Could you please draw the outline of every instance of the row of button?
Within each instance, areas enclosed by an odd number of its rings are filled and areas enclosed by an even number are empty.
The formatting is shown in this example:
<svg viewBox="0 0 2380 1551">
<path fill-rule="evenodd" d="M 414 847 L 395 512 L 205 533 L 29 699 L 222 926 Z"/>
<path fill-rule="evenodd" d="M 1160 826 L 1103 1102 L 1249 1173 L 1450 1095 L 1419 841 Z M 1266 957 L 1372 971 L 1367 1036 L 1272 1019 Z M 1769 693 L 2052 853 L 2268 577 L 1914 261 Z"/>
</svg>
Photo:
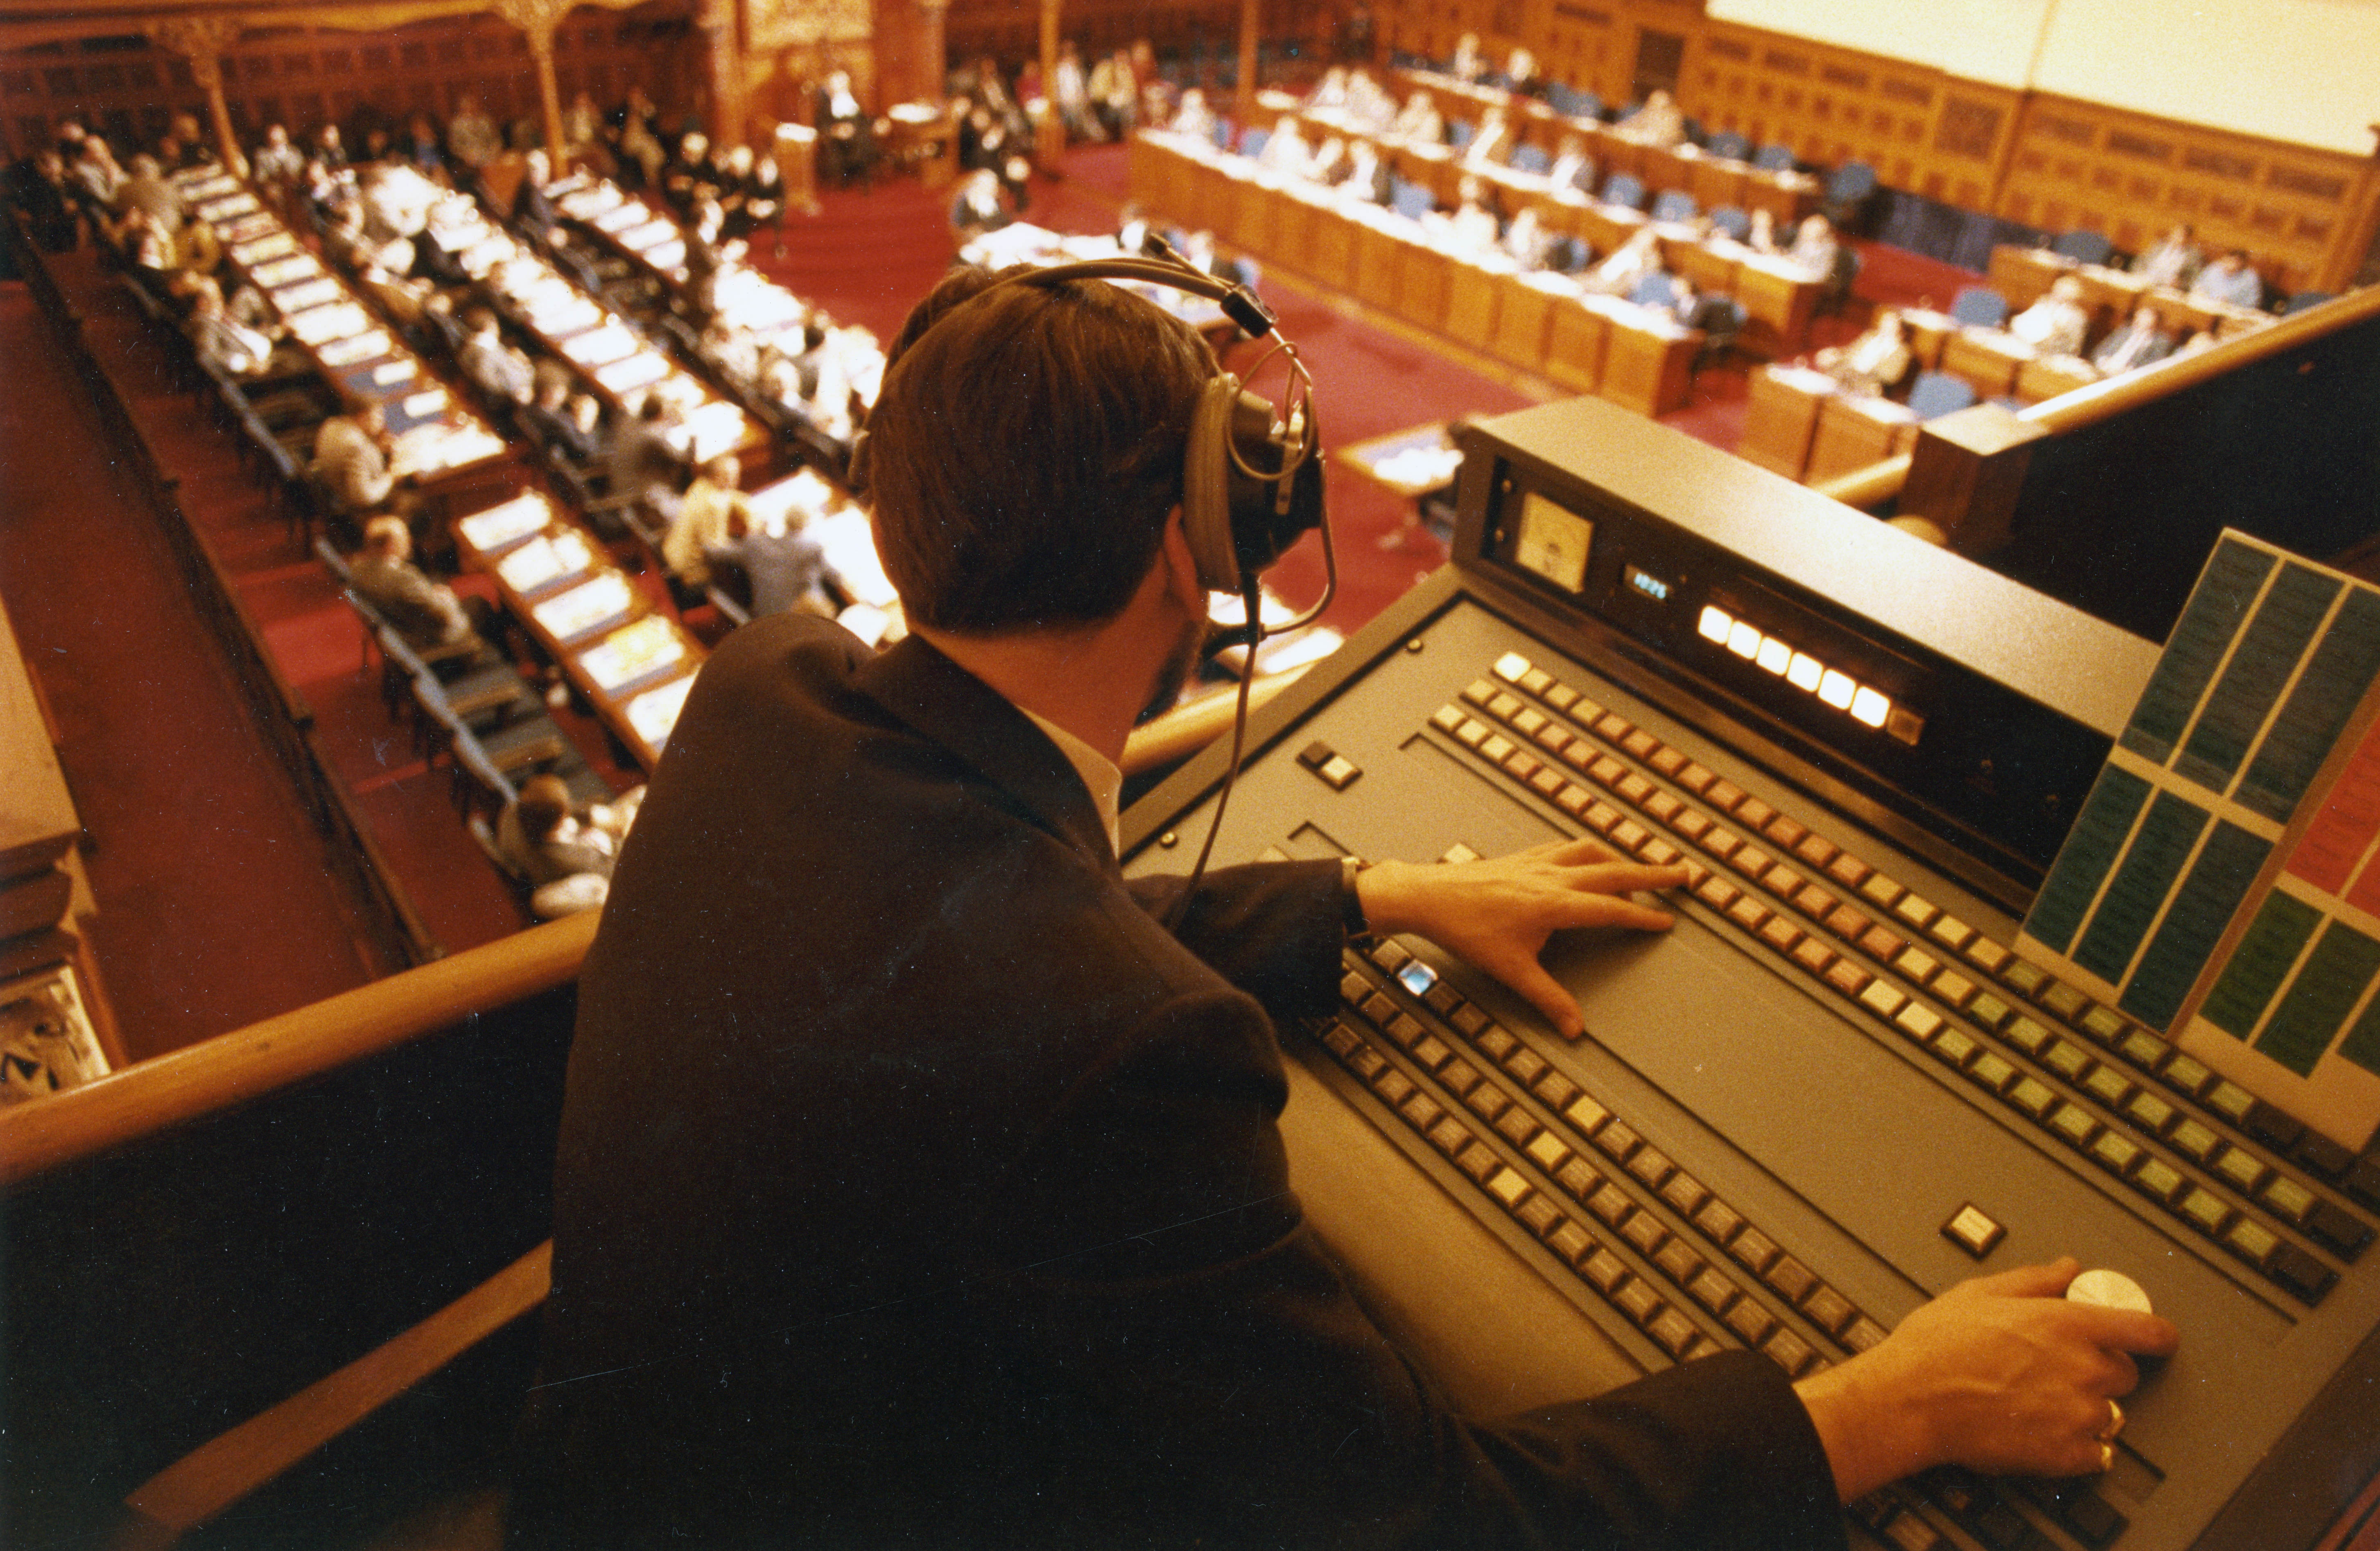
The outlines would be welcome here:
<svg viewBox="0 0 2380 1551">
<path fill-rule="evenodd" d="M 1524 1043 L 1446 986 L 1391 940 L 1373 946 L 1369 959 L 1460 1034 L 1442 1036 L 1364 975 L 1350 969 L 1341 988 L 1349 1011 L 1322 1030 L 1323 1043 L 1404 1121 L 1672 1356 L 1684 1359 L 1718 1345 L 1680 1311 L 1689 1303 L 1701 1308 L 1745 1345 L 1763 1351 L 1796 1377 L 1827 1363 L 1814 1342 L 1736 1278 L 1730 1261 L 1846 1352 L 1865 1350 L 1885 1339 L 1885 1329 Z M 1370 1044 L 1373 1036 L 1397 1047 L 1444 1088 L 1443 1104 Z M 1542 1174 L 1536 1181 L 1472 1129 L 1482 1124 Z M 1632 1191 L 1661 1201 L 1699 1236 L 1701 1244 L 1672 1228 Z M 1640 1277 L 1616 1252 L 1623 1244 L 1661 1273 L 1665 1287 Z M 1559 1123 L 1544 1124 L 1497 1075 L 1510 1076 Z M 1574 1203 L 1609 1238 L 1563 1209 Z"/>
<path fill-rule="evenodd" d="M 2079 1084 L 2133 1127 L 2168 1141 L 2243 1196 L 2259 1192 L 2265 1207 L 2350 1255 L 2369 1240 L 2370 1230 L 2350 1214 L 2087 1052 L 2079 1038 L 2063 1039 L 1953 963 L 1995 975 L 2006 989 L 2031 993 L 2045 1011 L 2070 1019 L 2115 1054 L 2187 1099 L 2203 1095 L 2235 1121 L 2251 1117 L 2250 1097 L 2159 1038 L 2086 1000 L 1867 865 L 1510 653 L 1495 666 L 1498 678 L 1528 691 L 1603 742 L 1646 762 L 1878 911 L 1874 915 L 1797 872 L 1767 850 L 1698 812 L 1493 680 L 1475 681 L 1463 697 L 1519 737 L 1571 767 L 1847 944 L 1889 966 L 2017 1048 L 2059 1063 L 2045 1069 Z M 2107 1132 L 2087 1108 L 2059 1099 L 2046 1084 L 1871 972 L 1697 859 L 1688 863 L 1698 896 L 1817 977 L 1931 1048 L 1937 1056 L 2060 1135 L 2303 1299 L 2317 1299 L 2336 1277 L 2321 1261 L 2129 1140 Z M 1644 860 L 1677 860 L 1677 849 L 1497 729 L 1452 705 L 1433 715 L 1432 724 Z"/>
</svg>

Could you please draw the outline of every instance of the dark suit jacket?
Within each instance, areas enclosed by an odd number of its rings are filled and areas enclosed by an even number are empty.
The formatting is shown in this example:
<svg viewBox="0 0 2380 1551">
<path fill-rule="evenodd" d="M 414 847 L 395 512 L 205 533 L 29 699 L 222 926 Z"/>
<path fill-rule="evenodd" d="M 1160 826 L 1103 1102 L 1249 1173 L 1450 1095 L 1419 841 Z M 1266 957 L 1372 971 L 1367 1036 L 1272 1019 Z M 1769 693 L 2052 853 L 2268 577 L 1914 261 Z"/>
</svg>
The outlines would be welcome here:
<svg viewBox="0 0 2380 1551">
<path fill-rule="evenodd" d="M 518 1544 L 973 1547 L 1646 1545 L 1770 1548 L 1841 1544 L 1823 1450 L 1779 1369 L 1749 1353 L 1696 1363 L 1607 1398 L 1483 1426 L 1456 1416 L 1359 1308 L 1303 1221 L 1275 1122 L 1286 1088 L 1270 1021 L 1332 1005 L 1341 937 L 1336 863 L 1237 868 L 1210 875 L 1175 938 L 1156 915 L 1179 885 L 1126 886 L 1082 784 L 1058 750 L 1002 697 L 916 639 L 875 658 L 832 624 L 793 613 L 739 630 L 707 663 L 649 790 L 583 974 L 556 1178 L 554 1290 L 514 1515 Z"/>
</svg>

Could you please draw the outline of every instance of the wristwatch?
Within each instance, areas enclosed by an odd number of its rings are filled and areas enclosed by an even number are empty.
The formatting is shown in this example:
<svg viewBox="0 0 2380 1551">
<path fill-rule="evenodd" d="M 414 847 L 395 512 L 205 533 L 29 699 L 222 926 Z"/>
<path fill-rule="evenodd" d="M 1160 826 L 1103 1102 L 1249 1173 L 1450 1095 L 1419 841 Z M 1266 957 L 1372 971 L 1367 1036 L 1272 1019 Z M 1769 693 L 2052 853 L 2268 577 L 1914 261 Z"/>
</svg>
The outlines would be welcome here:
<svg viewBox="0 0 2380 1551">
<path fill-rule="evenodd" d="M 1352 856 L 1342 857 L 1342 928 L 1350 940 L 1369 935 L 1370 928 L 1363 907 L 1358 882 L 1360 876 L 1373 864 Z"/>
</svg>

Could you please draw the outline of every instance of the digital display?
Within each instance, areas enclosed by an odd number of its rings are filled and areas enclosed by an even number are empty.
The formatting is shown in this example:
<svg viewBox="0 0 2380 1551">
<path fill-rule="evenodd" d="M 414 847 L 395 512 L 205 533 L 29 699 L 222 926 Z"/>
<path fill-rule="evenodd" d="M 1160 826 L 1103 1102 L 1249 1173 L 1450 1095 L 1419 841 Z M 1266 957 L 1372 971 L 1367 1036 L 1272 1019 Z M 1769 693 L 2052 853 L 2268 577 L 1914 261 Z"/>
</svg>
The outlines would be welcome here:
<svg viewBox="0 0 2380 1551">
<path fill-rule="evenodd" d="M 1631 563 L 1624 568 L 1624 576 L 1628 585 L 1636 591 L 1658 601 L 1666 602 L 1670 599 L 1672 588 L 1670 583 Z"/>
<path fill-rule="evenodd" d="M 1593 523 L 1532 491 L 1523 499 L 1513 553 L 1513 561 L 1527 570 L 1573 594 L 1584 590 L 1594 530 Z"/>
</svg>

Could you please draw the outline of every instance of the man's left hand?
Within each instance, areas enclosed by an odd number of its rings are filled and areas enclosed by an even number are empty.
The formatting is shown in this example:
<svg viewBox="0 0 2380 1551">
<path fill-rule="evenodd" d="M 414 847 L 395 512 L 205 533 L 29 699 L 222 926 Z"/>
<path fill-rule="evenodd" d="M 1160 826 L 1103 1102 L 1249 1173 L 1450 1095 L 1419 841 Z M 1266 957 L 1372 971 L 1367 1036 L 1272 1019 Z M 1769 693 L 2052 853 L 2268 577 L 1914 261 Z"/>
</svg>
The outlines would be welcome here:
<svg viewBox="0 0 2380 1551">
<path fill-rule="evenodd" d="M 1361 873 L 1357 886 L 1366 922 L 1378 934 L 1416 933 L 1459 954 L 1527 999 L 1566 1037 L 1576 1037 L 1585 1026 L 1575 1000 L 1540 964 L 1538 956 L 1553 931 L 1609 925 L 1662 931 L 1674 923 L 1671 915 L 1625 898 L 1630 892 L 1682 886 L 1689 877 L 1684 866 L 1652 866 L 1621 860 L 1591 839 L 1555 842 L 1491 860 L 1459 864 L 1378 863 Z"/>
</svg>

